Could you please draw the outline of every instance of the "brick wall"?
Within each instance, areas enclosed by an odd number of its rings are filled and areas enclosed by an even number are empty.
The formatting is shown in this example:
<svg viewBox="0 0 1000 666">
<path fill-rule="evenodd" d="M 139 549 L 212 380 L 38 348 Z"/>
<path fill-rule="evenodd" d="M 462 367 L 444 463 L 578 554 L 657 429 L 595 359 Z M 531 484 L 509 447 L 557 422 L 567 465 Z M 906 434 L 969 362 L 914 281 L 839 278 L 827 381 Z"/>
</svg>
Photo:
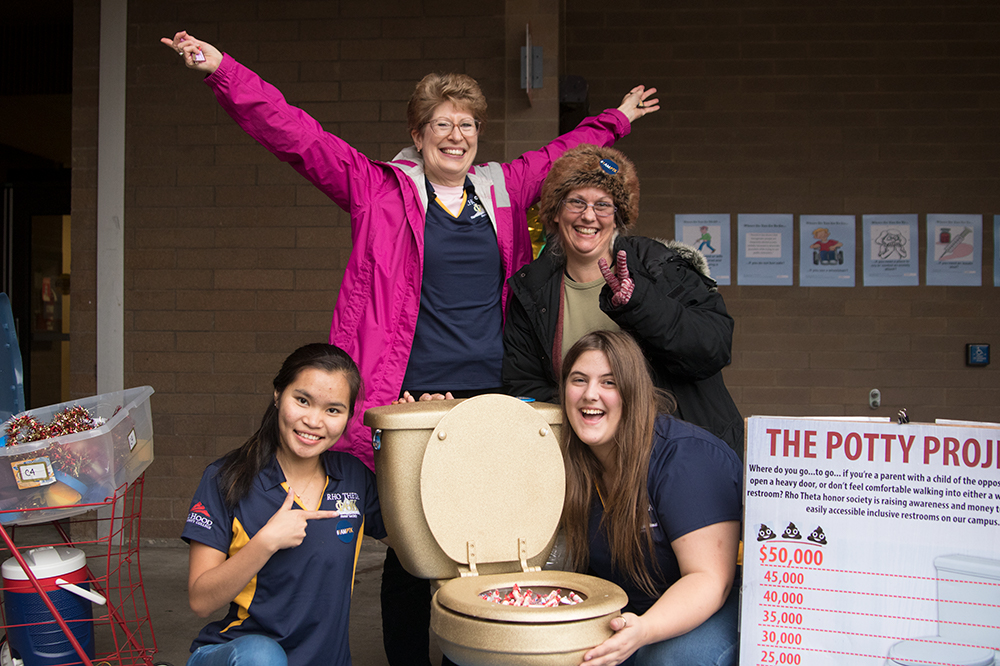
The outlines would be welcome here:
<svg viewBox="0 0 1000 666">
<path fill-rule="evenodd" d="M 149 537 L 175 537 L 204 465 L 242 442 L 255 427 L 279 361 L 298 344 L 325 339 L 350 241 L 348 217 L 304 180 L 245 136 L 218 107 L 208 88 L 157 40 L 181 29 L 214 43 L 263 75 L 330 129 L 371 157 L 388 159 L 408 143 L 404 106 L 415 82 L 429 70 L 464 71 L 479 79 L 490 102 L 491 122 L 481 141 L 481 159 L 507 159 L 555 135 L 556 71 L 586 77 L 593 111 L 618 104 L 624 92 L 640 81 L 659 88 L 664 110 L 637 123 L 634 134 L 619 145 L 638 163 L 643 184 L 642 234 L 670 237 L 674 212 L 874 213 L 999 212 L 997 197 L 998 11 L 985 1 L 954 8 L 944 2 L 804 10 L 796 2 L 751 11 L 711 2 L 712 9 L 634 2 L 565 1 L 455 3 L 230 1 L 209 4 L 151 0 L 129 5 L 126 214 L 125 337 L 126 386 L 152 384 L 157 459 L 146 478 L 143 533 Z M 1000 313 L 996 288 L 817 289 L 730 286 L 721 288 L 737 324 L 734 361 L 726 379 L 744 414 L 870 414 L 866 400 L 870 388 L 883 390 L 883 416 L 904 405 L 917 420 L 943 416 L 1000 421 L 1000 385 L 995 365 L 980 371 L 962 367 L 964 342 L 992 342 Z M 95 384 L 96 134 L 98 0 L 75 0 L 72 394 L 92 395 Z M 529 106 L 515 79 L 525 19 L 545 49 L 546 86 Z"/>
<path fill-rule="evenodd" d="M 743 414 L 892 416 L 904 406 L 915 421 L 948 418 L 1000 421 L 1000 374 L 996 363 L 984 369 L 964 367 L 965 343 L 998 341 L 1000 290 L 992 286 L 992 214 L 1000 212 L 1000 7 L 986 0 L 967 2 L 765 3 L 723 2 L 619 3 L 567 0 L 562 73 L 584 76 L 590 84 L 591 110 L 616 105 L 625 91 L 639 82 L 658 87 L 662 110 L 636 123 L 634 133 L 618 145 L 636 161 L 643 186 L 639 234 L 673 238 L 675 213 L 731 213 L 746 213 L 856 214 L 860 249 L 861 215 L 868 213 L 919 213 L 921 230 L 927 213 L 982 213 L 986 225 L 983 287 L 864 288 L 859 253 L 856 288 L 726 286 L 720 289 L 736 322 L 733 363 L 724 376 Z M 882 390 L 882 408 L 872 411 L 866 400 L 872 387 Z M 921 232 L 919 257 L 923 260 L 926 240 Z"/>
</svg>

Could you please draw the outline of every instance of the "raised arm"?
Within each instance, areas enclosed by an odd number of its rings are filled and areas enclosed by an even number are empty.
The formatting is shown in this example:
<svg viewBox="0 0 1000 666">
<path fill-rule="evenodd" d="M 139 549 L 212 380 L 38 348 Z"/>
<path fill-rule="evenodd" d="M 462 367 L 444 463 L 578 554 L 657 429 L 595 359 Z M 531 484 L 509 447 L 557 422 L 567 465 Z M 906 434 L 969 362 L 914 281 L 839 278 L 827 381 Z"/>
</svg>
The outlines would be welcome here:
<svg viewBox="0 0 1000 666">
<path fill-rule="evenodd" d="M 325 131 L 319 122 L 301 109 L 288 103 L 280 91 L 229 55 L 220 53 L 215 47 L 182 31 L 176 34 L 173 39 L 164 38 L 160 41 L 182 55 L 188 67 L 207 74 L 204 82 L 210 86 L 223 109 L 244 131 L 280 160 L 289 164 L 343 209 L 348 211 L 377 199 L 383 186 L 393 187 L 394 182 L 387 170 L 379 168 L 370 160 L 334 134 Z M 204 55 L 204 63 L 197 59 L 198 54 Z"/>
<path fill-rule="evenodd" d="M 525 209 L 537 200 L 544 180 L 554 162 L 566 151 L 584 143 L 608 147 L 631 132 L 632 122 L 659 109 L 658 99 L 651 97 L 657 90 L 639 85 L 627 93 L 618 109 L 609 109 L 595 116 L 586 118 L 574 129 L 556 138 L 538 150 L 527 152 L 504 166 L 508 190 L 518 203 L 518 207 Z"/>
</svg>

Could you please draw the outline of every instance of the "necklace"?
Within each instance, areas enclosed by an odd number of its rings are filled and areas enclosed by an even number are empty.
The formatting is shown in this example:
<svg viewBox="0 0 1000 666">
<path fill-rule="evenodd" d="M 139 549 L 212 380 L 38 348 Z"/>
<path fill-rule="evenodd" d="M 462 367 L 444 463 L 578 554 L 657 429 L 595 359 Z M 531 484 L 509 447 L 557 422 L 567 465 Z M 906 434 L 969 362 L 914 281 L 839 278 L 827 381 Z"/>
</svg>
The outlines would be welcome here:
<svg viewBox="0 0 1000 666">
<path fill-rule="evenodd" d="M 312 500 L 311 489 L 317 478 L 320 478 L 325 476 L 320 469 L 320 477 L 314 475 L 307 485 L 305 489 L 302 493 L 296 493 L 302 504 L 307 508 L 311 510 L 312 506 L 318 505 L 318 502 L 310 501 Z"/>
<path fill-rule="evenodd" d="M 319 505 L 319 501 L 313 501 L 313 497 L 311 493 L 312 488 L 318 478 L 323 479 L 326 477 L 325 470 L 321 464 L 318 470 L 319 474 L 312 473 L 308 482 L 303 491 L 295 491 L 296 496 L 304 507 L 311 510 L 315 506 Z M 293 485 L 289 475 L 281 464 L 279 459 L 279 466 L 284 474 L 287 486 L 294 490 L 298 484 Z"/>
</svg>

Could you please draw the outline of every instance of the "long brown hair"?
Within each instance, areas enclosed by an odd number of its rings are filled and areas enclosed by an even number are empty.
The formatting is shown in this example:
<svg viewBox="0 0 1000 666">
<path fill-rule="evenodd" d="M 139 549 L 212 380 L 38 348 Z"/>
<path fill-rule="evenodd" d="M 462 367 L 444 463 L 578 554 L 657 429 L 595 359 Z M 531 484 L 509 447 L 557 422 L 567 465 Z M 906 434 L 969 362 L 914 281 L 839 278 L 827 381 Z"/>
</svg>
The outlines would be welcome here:
<svg viewBox="0 0 1000 666">
<path fill-rule="evenodd" d="M 277 401 L 271 396 L 258 429 L 243 445 L 227 454 L 219 471 L 220 484 L 227 504 L 232 509 L 249 493 L 254 480 L 280 449 L 280 440 Z M 285 359 L 278 373 L 273 380 L 274 390 L 280 395 L 307 367 L 332 372 L 343 372 L 348 383 L 350 397 L 348 418 L 352 417 L 359 394 L 362 390 L 362 381 L 357 365 L 345 351 L 334 345 L 323 343 L 311 343 L 298 348 Z"/>
<path fill-rule="evenodd" d="M 585 571 L 589 563 L 589 542 L 588 525 L 595 492 L 599 492 L 605 509 L 601 520 L 610 544 L 612 565 L 626 575 L 642 590 L 655 595 L 657 571 L 648 571 L 645 554 L 654 554 L 648 510 L 649 503 L 647 484 L 655 421 L 658 413 L 674 412 L 675 404 L 672 397 L 654 387 L 646 361 L 639 346 L 628 333 L 596 330 L 582 337 L 571 347 L 561 366 L 560 396 L 565 414 L 567 378 L 580 356 L 589 351 L 601 351 L 610 366 L 622 403 L 621 419 L 615 437 L 615 452 L 618 474 L 606 484 L 601 463 L 588 446 L 581 441 L 565 419 L 562 431 L 562 446 L 566 470 L 566 497 L 562 516 L 572 565 L 578 571 Z"/>
</svg>

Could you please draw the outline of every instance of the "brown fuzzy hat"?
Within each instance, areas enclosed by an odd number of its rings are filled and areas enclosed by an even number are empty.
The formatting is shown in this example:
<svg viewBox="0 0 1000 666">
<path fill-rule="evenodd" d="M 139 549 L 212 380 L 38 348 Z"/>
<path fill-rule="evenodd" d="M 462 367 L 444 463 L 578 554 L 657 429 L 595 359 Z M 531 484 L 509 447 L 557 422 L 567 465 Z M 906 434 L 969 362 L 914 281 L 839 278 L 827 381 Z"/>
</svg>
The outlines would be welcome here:
<svg viewBox="0 0 1000 666">
<path fill-rule="evenodd" d="M 616 225 L 619 229 L 632 227 L 637 219 L 639 210 L 639 182 L 634 164 L 619 150 L 583 144 L 566 152 L 553 165 L 543 184 L 539 208 L 539 216 L 551 237 L 556 233 L 556 219 L 563 200 L 573 190 L 590 187 L 602 189 L 610 194 L 617 208 Z"/>
</svg>

